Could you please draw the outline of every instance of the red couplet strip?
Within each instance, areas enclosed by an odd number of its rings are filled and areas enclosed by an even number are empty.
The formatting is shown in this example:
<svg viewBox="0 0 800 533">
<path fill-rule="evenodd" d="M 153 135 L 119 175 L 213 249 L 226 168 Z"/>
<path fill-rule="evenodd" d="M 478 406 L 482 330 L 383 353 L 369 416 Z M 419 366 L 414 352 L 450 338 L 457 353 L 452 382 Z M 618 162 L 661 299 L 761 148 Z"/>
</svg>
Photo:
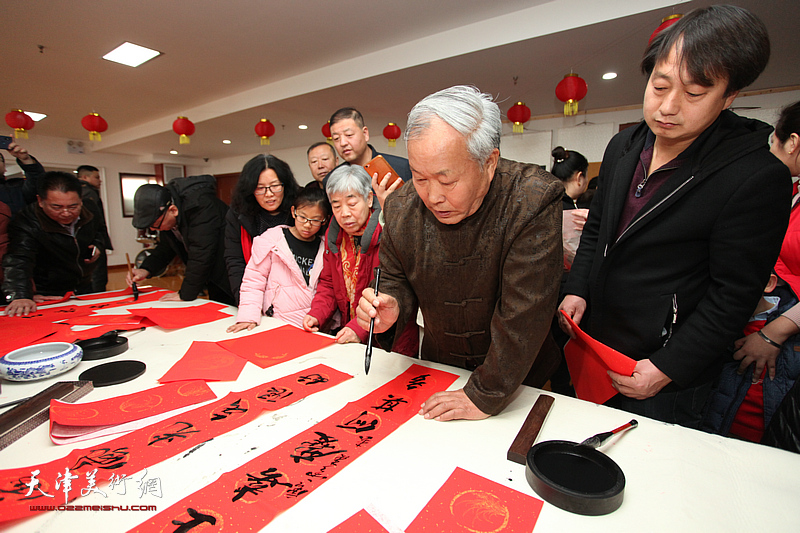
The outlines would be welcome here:
<svg viewBox="0 0 800 533">
<path fill-rule="evenodd" d="M 261 412 L 278 410 L 316 392 L 326 389 L 353 377 L 321 364 L 241 392 L 231 393 L 216 402 L 205 405 L 132 432 L 93 448 L 74 450 L 64 458 L 43 464 L 0 471 L 0 522 L 33 515 L 28 506 L 32 504 L 72 501 L 81 494 L 79 482 L 90 473 L 99 487 L 110 481 L 112 475 L 133 474 L 208 440 L 237 428 L 255 419 Z M 55 482 L 68 474 L 79 476 L 71 485 L 78 488 L 67 495 L 56 492 Z"/>
<path fill-rule="evenodd" d="M 421 403 L 434 393 L 446 389 L 457 379 L 457 375 L 413 364 L 408 370 L 383 386 L 332 415 L 311 428 L 302 432 L 237 469 L 222 475 L 219 480 L 187 497 L 132 530 L 140 532 L 157 532 L 175 526 L 203 523 L 205 532 L 259 530 L 279 514 L 292 506 L 418 413 Z"/>
<path fill-rule="evenodd" d="M 142 391 L 94 402 L 78 403 L 68 403 L 57 400 L 51 400 L 50 411 L 51 428 L 54 424 L 73 426 L 91 426 L 119 424 L 159 414 L 182 407 L 217 398 L 206 383 L 199 380 L 160 386 Z"/>
</svg>

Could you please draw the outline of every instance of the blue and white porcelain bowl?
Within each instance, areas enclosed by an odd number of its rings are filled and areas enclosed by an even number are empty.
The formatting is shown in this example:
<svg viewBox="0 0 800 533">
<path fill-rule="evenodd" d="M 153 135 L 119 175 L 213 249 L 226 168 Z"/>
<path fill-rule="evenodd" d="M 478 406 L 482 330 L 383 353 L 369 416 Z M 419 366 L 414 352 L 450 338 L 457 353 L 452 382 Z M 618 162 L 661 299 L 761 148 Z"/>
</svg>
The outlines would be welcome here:
<svg viewBox="0 0 800 533">
<path fill-rule="evenodd" d="M 77 365 L 82 359 L 83 351 L 80 346 L 64 342 L 52 342 L 33 345 L 15 350 L 0 358 L 0 376 L 11 381 L 32 381 L 54 376 L 64 373 Z"/>
</svg>

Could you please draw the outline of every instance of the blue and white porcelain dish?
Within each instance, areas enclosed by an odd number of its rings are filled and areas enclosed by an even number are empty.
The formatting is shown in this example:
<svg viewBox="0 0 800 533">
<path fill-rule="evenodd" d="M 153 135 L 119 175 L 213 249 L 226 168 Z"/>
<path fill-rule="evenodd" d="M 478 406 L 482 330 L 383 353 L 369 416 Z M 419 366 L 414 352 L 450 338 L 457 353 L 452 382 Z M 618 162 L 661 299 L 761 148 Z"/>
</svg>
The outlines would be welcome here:
<svg viewBox="0 0 800 533">
<path fill-rule="evenodd" d="M 32 381 L 54 376 L 64 373 L 74 367 L 81 361 L 83 354 L 82 347 L 64 342 L 52 342 L 28 346 L 13 351 L 0 358 L 0 376 L 11 381 Z"/>
</svg>

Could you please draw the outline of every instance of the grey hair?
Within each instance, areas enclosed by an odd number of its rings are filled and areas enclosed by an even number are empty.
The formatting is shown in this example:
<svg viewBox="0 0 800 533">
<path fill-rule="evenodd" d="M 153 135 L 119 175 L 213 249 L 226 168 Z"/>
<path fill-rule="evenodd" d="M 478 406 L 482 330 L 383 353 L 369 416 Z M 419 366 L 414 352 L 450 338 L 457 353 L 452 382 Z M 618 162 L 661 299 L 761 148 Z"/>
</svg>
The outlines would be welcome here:
<svg viewBox="0 0 800 533">
<path fill-rule="evenodd" d="M 326 188 L 326 192 L 329 198 L 335 194 L 358 193 L 366 201 L 371 190 L 371 179 L 367 171 L 360 165 L 351 165 L 345 164 L 338 167 L 333 170 L 328 177 Z"/>
<path fill-rule="evenodd" d="M 473 159 L 483 165 L 494 149 L 499 149 L 502 130 L 500 107 L 492 101 L 492 95 L 481 93 L 476 87 L 459 85 L 451 87 L 429 95 L 416 104 L 409 114 L 405 135 L 406 142 L 420 135 L 431 126 L 431 118 L 437 117 L 452 127 L 465 137 L 468 151 Z"/>
</svg>

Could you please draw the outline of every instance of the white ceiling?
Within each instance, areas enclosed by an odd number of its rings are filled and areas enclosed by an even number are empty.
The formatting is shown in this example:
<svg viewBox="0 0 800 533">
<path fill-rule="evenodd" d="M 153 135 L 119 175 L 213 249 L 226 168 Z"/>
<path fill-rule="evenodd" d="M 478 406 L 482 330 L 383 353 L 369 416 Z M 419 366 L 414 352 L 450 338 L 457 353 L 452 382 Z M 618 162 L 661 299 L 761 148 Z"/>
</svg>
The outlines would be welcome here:
<svg viewBox="0 0 800 533">
<path fill-rule="evenodd" d="M 4 4 L 4 31 L 0 38 L 3 76 L 0 110 L 19 108 L 48 114 L 30 134 L 87 140 L 79 119 L 95 110 L 109 122 L 109 129 L 93 150 L 160 158 L 174 148 L 187 158 L 221 158 L 261 152 L 253 127 L 262 118 L 268 118 L 277 128 L 270 150 L 306 146 L 323 139 L 319 130 L 334 110 L 347 105 L 361 109 L 374 137 L 391 121 L 404 128 L 407 112 L 423 96 L 453 84 L 471 84 L 498 97 L 503 110 L 522 99 L 537 117 L 560 113 L 564 105 L 555 98 L 554 87 L 571 68 L 589 82 L 589 95 L 580 103 L 581 109 L 593 111 L 640 104 L 644 80 L 637 65 L 649 36 L 664 16 L 715 3 L 710 0 L 679 2 L 672 0 L 338 0 L 306 0 L 290 2 L 271 0 L 71 0 L 28 0 Z M 750 90 L 800 86 L 798 19 L 800 4 L 797 0 L 731 0 L 759 15 L 769 28 L 774 53 L 766 71 Z M 160 50 L 163 55 L 135 69 L 101 60 L 101 56 L 126 40 Z M 189 145 L 180 146 L 170 124 L 179 115 L 186 115 L 198 128 Z M 605 82 L 599 77 L 610 69 L 620 74 L 616 80 Z M 310 126 L 305 132 L 296 127 L 301 123 Z"/>
</svg>

